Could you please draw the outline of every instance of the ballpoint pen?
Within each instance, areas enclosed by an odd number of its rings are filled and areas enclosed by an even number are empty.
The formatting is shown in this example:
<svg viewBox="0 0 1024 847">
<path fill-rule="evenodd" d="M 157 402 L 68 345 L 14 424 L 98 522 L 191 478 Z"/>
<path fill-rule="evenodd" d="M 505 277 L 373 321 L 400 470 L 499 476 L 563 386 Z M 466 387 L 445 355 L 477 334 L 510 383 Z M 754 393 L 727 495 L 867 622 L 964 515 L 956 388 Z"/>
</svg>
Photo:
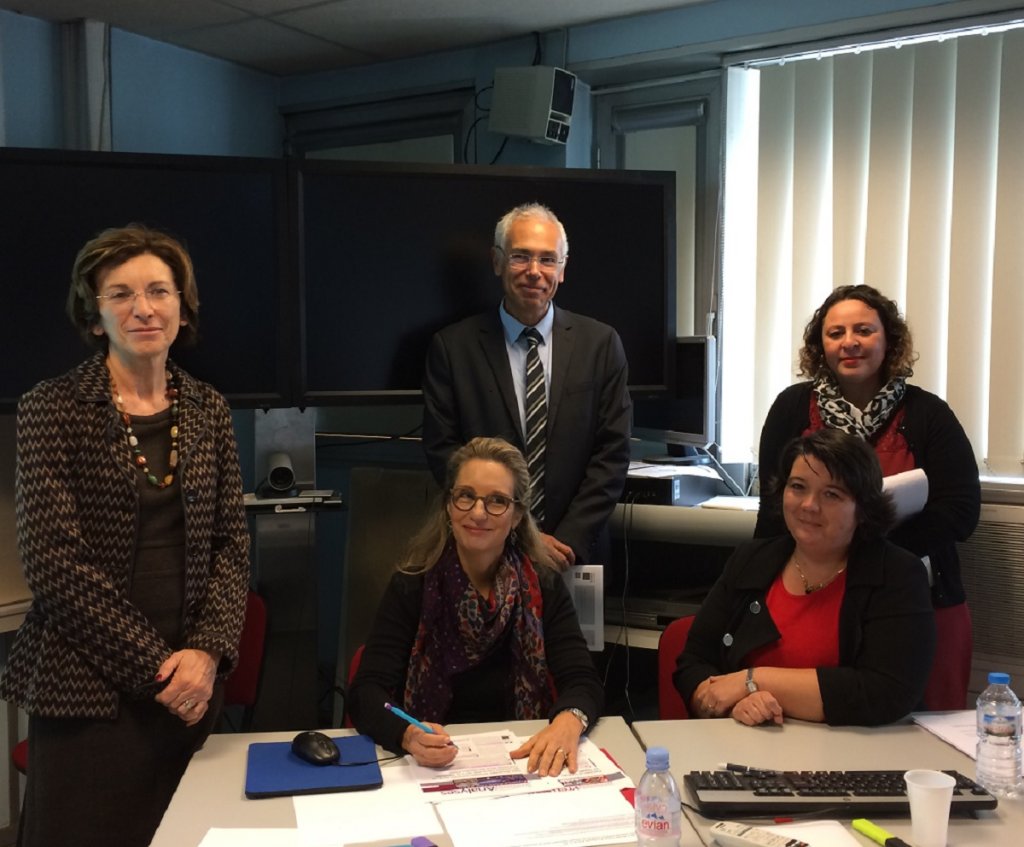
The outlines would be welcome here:
<svg viewBox="0 0 1024 847">
<path fill-rule="evenodd" d="M 429 734 L 436 734 L 435 730 L 426 724 L 413 717 L 400 708 L 385 701 L 384 707 L 397 716 L 420 729 Z"/>
<path fill-rule="evenodd" d="M 884 847 L 911 847 L 906 842 L 873 823 L 869 820 L 861 818 L 852 821 L 852 827 L 857 831 Z"/>
</svg>

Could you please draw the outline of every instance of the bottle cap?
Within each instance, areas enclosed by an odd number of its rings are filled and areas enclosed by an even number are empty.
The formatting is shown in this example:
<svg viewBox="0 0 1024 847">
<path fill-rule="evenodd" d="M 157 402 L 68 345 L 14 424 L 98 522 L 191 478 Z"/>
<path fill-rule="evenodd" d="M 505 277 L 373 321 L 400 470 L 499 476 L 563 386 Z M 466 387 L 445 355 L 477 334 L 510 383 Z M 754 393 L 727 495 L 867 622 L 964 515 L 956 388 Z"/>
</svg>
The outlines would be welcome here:
<svg viewBox="0 0 1024 847">
<path fill-rule="evenodd" d="M 989 684 L 995 684 L 1008 685 L 1010 681 L 1010 677 L 1007 673 L 1001 672 L 989 672 L 988 679 Z"/>
<path fill-rule="evenodd" d="M 650 770 L 667 770 L 669 766 L 669 751 L 664 747 L 649 747 L 646 752 L 646 767 Z"/>
</svg>

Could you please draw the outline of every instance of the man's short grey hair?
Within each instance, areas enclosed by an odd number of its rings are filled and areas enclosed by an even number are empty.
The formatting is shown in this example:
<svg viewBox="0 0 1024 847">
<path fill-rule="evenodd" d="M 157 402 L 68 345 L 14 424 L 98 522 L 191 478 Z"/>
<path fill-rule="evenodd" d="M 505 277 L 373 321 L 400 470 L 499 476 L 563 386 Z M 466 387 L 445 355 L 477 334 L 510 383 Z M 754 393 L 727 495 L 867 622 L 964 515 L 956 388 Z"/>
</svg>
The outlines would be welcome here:
<svg viewBox="0 0 1024 847">
<path fill-rule="evenodd" d="M 554 212 L 544 205 L 534 202 L 519 205 L 508 212 L 496 223 L 494 238 L 494 246 L 501 248 L 503 251 L 507 251 L 509 231 L 513 223 L 522 218 L 536 218 L 553 223 L 557 226 L 561 245 L 559 258 L 564 259 L 569 255 L 569 244 L 565 228 Z"/>
</svg>

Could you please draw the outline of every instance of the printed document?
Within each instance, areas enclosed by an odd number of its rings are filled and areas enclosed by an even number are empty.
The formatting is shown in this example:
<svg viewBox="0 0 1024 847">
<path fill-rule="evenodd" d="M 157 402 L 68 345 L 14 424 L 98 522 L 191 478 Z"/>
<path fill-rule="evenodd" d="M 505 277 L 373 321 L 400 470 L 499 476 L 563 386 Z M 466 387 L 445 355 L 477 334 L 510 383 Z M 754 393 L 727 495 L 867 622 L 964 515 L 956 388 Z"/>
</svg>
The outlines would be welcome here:
<svg viewBox="0 0 1024 847">
<path fill-rule="evenodd" d="M 582 791 L 483 798 L 470 802 L 441 802 L 437 808 L 454 847 L 480 847 L 484 842 L 490 847 L 582 847 L 588 845 L 631 843 L 635 840 L 634 809 L 617 788 L 606 785 Z"/>
</svg>

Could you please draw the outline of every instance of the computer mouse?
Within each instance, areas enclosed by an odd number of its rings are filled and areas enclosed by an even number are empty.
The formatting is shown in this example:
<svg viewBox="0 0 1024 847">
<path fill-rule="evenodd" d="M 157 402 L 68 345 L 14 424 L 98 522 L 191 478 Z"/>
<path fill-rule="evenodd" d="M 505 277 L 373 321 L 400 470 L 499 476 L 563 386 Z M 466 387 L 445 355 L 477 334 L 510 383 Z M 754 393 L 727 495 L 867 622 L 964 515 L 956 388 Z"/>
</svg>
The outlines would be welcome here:
<svg viewBox="0 0 1024 847">
<path fill-rule="evenodd" d="M 315 731 L 304 731 L 296 735 L 292 742 L 291 749 L 294 754 L 305 761 L 318 766 L 332 765 L 338 762 L 340 758 L 340 752 L 333 739 L 323 733 Z"/>
</svg>

